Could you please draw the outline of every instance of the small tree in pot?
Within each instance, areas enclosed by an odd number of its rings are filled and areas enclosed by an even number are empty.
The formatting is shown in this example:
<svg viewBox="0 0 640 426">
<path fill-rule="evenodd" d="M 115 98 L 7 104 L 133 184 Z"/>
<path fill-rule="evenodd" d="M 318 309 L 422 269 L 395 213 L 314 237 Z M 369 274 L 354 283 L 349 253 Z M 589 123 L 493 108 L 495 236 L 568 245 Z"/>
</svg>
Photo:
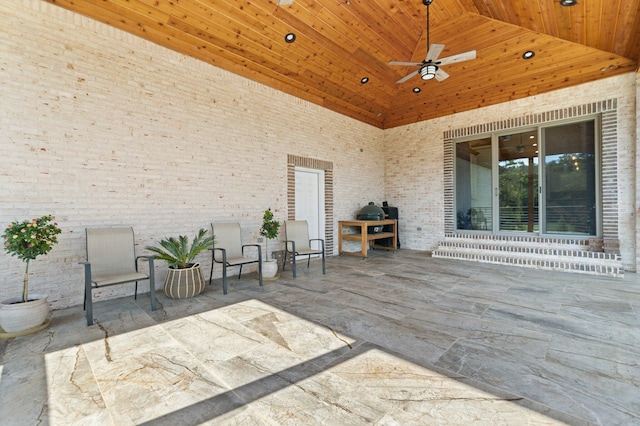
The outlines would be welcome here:
<svg viewBox="0 0 640 426">
<path fill-rule="evenodd" d="M 207 236 L 207 230 L 201 228 L 190 245 L 188 236 L 171 237 L 163 239 L 159 242 L 159 247 L 151 246 L 147 246 L 146 249 L 154 253 L 154 259 L 165 260 L 169 266 L 169 270 L 166 275 L 163 288 L 166 295 L 173 298 L 183 298 L 192 297 L 201 293 L 205 287 L 204 279 L 200 268 L 200 264 L 193 261 L 200 252 L 211 248 L 215 240 L 214 236 Z"/>
<path fill-rule="evenodd" d="M 265 245 L 265 256 L 266 262 L 263 266 L 263 277 L 271 278 L 276 276 L 278 269 L 277 263 L 269 259 L 268 240 L 277 238 L 279 233 L 280 223 L 273 218 L 273 214 L 270 208 L 264 211 L 263 219 L 263 223 L 260 230 L 260 235 L 266 238 Z M 274 267 L 269 266 L 273 263 Z"/>
<path fill-rule="evenodd" d="M 5 251 L 12 256 L 16 256 L 25 263 L 25 271 L 23 281 L 23 290 L 21 298 L 8 299 L 0 304 L 0 325 L 6 332 L 19 332 L 39 326 L 44 323 L 48 315 L 47 297 L 43 295 L 34 295 L 29 298 L 29 269 L 30 261 L 50 252 L 54 245 L 58 242 L 57 236 L 62 232 L 50 214 L 30 220 L 16 221 L 8 225 L 3 234 Z M 34 310 L 33 315 L 22 312 L 24 308 Z M 14 319 L 14 314 L 20 315 L 20 319 Z M 14 320 L 22 324 L 13 324 Z M 34 305 L 35 307 L 28 307 L 25 305 Z M 32 304 L 28 302 L 38 302 Z M 17 306 L 22 304 L 26 306 Z"/>
</svg>

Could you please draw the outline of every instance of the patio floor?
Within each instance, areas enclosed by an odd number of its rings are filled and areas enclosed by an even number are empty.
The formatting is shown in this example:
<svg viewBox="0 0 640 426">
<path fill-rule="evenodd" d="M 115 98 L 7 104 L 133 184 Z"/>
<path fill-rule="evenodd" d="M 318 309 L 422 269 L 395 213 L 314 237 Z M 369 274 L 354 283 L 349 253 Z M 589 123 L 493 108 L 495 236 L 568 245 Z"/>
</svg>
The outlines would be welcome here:
<svg viewBox="0 0 640 426">
<path fill-rule="evenodd" d="M 169 299 L 158 291 L 159 310 L 150 313 L 148 295 L 97 302 L 94 306 L 95 325 L 87 328 L 82 306 L 54 311 L 51 326 L 38 334 L 0 341 L 0 422 L 4 425 L 121 425 L 144 424 L 191 425 L 465 425 L 640 424 L 640 278 L 632 272 L 619 279 L 430 258 L 423 252 L 400 250 L 395 253 L 372 251 L 366 260 L 344 256 L 327 258 L 327 274 L 322 276 L 319 261 L 300 263 L 296 280 L 287 269 L 277 281 L 267 281 L 259 288 L 255 274 L 230 279 L 229 295 L 223 296 L 219 279 L 200 296 L 184 300 Z"/>
</svg>

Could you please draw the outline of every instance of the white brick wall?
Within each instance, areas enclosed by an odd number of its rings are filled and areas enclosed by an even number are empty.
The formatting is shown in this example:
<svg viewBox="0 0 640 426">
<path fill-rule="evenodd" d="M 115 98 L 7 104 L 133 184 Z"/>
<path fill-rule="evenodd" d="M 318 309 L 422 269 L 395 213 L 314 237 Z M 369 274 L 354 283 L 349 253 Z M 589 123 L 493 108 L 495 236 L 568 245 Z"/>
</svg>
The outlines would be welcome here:
<svg viewBox="0 0 640 426">
<path fill-rule="evenodd" d="M 635 90 L 636 94 L 635 113 L 635 132 L 631 138 L 631 139 L 636 141 L 632 151 L 635 155 L 626 154 L 630 157 L 633 157 L 632 167 L 635 169 L 635 178 L 633 181 L 635 185 L 634 191 L 635 195 L 635 207 L 632 213 L 627 213 L 628 220 L 635 224 L 635 246 L 636 248 L 640 246 L 640 222 L 637 220 L 640 207 L 640 180 L 640 174 L 637 170 L 637 164 L 640 164 L 640 149 L 638 149 L 640 136 L 640 71 L 635 74 Z M 640 271 L 640 250 L 635 249 L 635 257 L 636 271 Z"/>
<path fill-rule="evenodd" d="M 60 243 L 47 257 L 37 259 L 31 266 L 31 291 L 49 294 L 54 309 L 82 303 L 82 268 L 77 263 L 84 258 L 84 227 L 121 224 L 134 226 L 139 250 L 163 236 L 194 233 L 214 220 L 236 220 L 242 223 L 245 241 L 255 241 L 263 209 L 271 207 L 281 221 L 287 214 L 287 154 L 333 162 L 334 175 L 334 221 L 351 217 L 366 202 L 387 200 L 400 208 L 402 247 L 425 250 L 432 249 L 443 234 L 442 184 L 442 137 L 445 130 L 602 99 L 617 97 L 620 110 L 620 162 L 627 184 L 621 185 L 621 250 L 624 259 L 635 258 L 635 208 L 634 193 L 635 114 L 636 78 L 624 76 L 570 89 L 394 129 L 382 131 L 153 44 L 39 0 L 24 0 L 20 3 L 0 0 L 0 97 L 0 228 L 12 221 L 52 213 L 63 228 Z M 20 293 L 23 265 L 3 252 L 0 256 L 0 299 Z M 131 289 L 118 286 L 107 289 L 102 298 L 132 293 Z M 165 266 L 159 261 L 158 279 L 161 284 Z M 200 259 L 205 270 L 211 265 L 205 254 Z"/>
<path fill-rule="evenodd" d="M 618 106 L 619 224 L 620 248 L 623 265 L 628 269 L 636 270 L 635 193 L 635 156 L 637 140 L 634 130 L 636 123 L 635 115 L 636 73 L 624 75 L 524 99 L 440 118 L 412 125 L 390 129 L 385 132 L 386 195 L 389 201 L 400 208 L 400 231 L 403 247 L 421 250 L 433 250 L 444 237 L 443 164 L 444 131 L 504 120 L 615 98 Z"/>
<path fill-rule="evenodd" d="M 121 224 L 134 226 L 139 250 L 163 236 L 185 234 L 192 235 L 215 220 L 239 220 L 246 242 L 257 240 L 263 210 L 270 206 L 281 221 L 286 218 L 287 154 L 291 154 L 333 162 L 335 218 L 346 217 L 370 200 L 381 200 L 384 194 L 383 131 L 176 53 L 38 0 L 28 0 L 19 5 L 6 1 L 0 2 L 0 26 L 3 34 L 0 49 L 0 155 L 4 162 L 0 174 L 0 227 L 12 221 L 52 213 L 63 229 L 59 244 L 48 256 L 31 263 L 31 291 L 49 294 L 53 308 L 82 303 L 83 273 L 78 262 L 84 259 L 84 227 Z M 23 264 L 2 252 L 0 259 L 0 298 L 21 294 Z M 116 286 L 107 289 L 103 297 L 132 293 L 132 287 Z M 158 286 L 162 283 L 167 265 L 158 261 Z M 200 256 L 205 271 L 211 264 L 206 255 Z"/>
</svg>

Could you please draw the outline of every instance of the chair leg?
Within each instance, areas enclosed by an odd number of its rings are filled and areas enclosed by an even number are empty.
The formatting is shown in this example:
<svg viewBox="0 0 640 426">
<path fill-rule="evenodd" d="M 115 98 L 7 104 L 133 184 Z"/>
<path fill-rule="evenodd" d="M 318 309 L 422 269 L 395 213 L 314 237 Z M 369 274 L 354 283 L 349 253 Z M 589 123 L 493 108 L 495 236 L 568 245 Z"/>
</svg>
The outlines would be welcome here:
<svg viewBox="0 0 640 426">
<path fill-rule="evenodd" d="M 309 269 L 310 265 L 310 259 L 311 255 L 309 253 L 308 258 L 308 262 L 307 266 Z"/>
<path fill-rule="evenodd" d="M 286 267 L 287 259 L 287 255 L 288 251 L 285 246 L 284 257 L 283 264 L 283 268 L 282 270 L 284 271 Z"/>
<path fill-rule="evenodd" d="M 151 306 L 151 310 L 154 311 L 157 309 L 155 289 L 155 270 L 153 262 L 153 259 L 150 259 L 149 268 L 149 280 L 150 290 Z M 136 285 L 137 287 L 137 282 Z"/>
<path fill-rule="evenodd" d="M 94 324 L 93 319 L 92 298 L 92 294 L 91 281 L 90 276 L 85 278 L 85 308 L 86 314 L 87 326 L 90 326 Z"/>
<path fill-rule="evenodd" d="M 227 295 L 227 267 L 226 262 L 224 262 L 222 263 L 223 267 L 223 294 Z"/>
<path fill-rule="evenodd" d="M 325 258 L 325 251 L 323 246 L 322 255 L 322 271 L 323 275 L 326 275 Z"/>
<path fill-rule="evenodd" d="M 261 286 L 263 285 L 262 268 L 262 253 L 260 249 L 258 252 L 258 263 L 259 285 Z"/>
<path fill-rule="evenodd" d="M 296 255 L 294 251 L 292 254 L 292 266 L 293 276 L 295 279 L 296 275 Z"/>
<path fill-rule="evenodd" d="M 135 281 L 134 299 L 135 300 L 137 300 L 137 295 L 138 285 L 138 281 Z"/>
<path fill-rule="evenodd" d="M 92 295 L 91 290 L 92 292 L 91 277 L 91 268 L 89 264 L 85 264 L 85 288 L 84 305 L 86 314 L 87 326 L 93 325 Z"/>
<path fill-rule="evenodd" d="M 242 278 L 241 277 L 242 269 L 242 266 L 244 265 L 240 264 L 239 271 L 238 279 Z"/>
<path fill-rule="evenodd" d="M 213 284 L 212 283 L 212 280 L 213 270 L 215 262 L 213 258 L 213 253 L 212 256 L 212 261 L 210 274 L 209 285 Z"/>
<path fill-rule="evenodd" d="M 297 273 L 296 264 L 296 255 L 295 242 L 293 241 L 291 242 L 292 246 L 292 250 L 291 252 L 292 260 L 292 264 L 293 278 L 296 278 L 296 271 Z"/>
</svg>

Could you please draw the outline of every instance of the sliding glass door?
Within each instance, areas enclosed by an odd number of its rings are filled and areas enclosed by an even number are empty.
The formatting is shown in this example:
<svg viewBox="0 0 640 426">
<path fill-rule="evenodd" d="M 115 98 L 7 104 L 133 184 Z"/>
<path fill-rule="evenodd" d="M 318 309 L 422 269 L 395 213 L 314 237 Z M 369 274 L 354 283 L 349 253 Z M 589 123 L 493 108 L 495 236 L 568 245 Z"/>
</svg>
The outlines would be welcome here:
<svg viewBox="0 0 640 426">
<path fill-rule="evenodd" d="M 590 121 L 545 128 L 543 132 L 544 144 L 545 198 L 545 234 L 562 234 L 595 235 L 597 231 L 597 220 L 598 210 L 597 205 L 596 182 L 595 128 L 594 122 Z"/>
<path fill-rule="evenodd" d="M 498 136 L 498 165 L 499 231 L 539 232 L 538 173 L 539 166 L 538 155 L 538 139 L 536 130 Z"/>
<path fill-rule="evenodd" d="M 598 142 L 596 136 L 596 118 L 586 121 L 526 129 L 515 132 L 496 134 L 476 139 L 456 143 L 455 177 L 456 181 L 456 225 L 458 231 L 534 234 L 556 234 L 590 236 L 599 234 L 599 171 Z"/>
<path fill-rule="evenodd" d="M 484 138 L 456 144 L 456 191 L 457 229 L 492 231 L 492 145 L 491 138 Z"/>
</svg>

